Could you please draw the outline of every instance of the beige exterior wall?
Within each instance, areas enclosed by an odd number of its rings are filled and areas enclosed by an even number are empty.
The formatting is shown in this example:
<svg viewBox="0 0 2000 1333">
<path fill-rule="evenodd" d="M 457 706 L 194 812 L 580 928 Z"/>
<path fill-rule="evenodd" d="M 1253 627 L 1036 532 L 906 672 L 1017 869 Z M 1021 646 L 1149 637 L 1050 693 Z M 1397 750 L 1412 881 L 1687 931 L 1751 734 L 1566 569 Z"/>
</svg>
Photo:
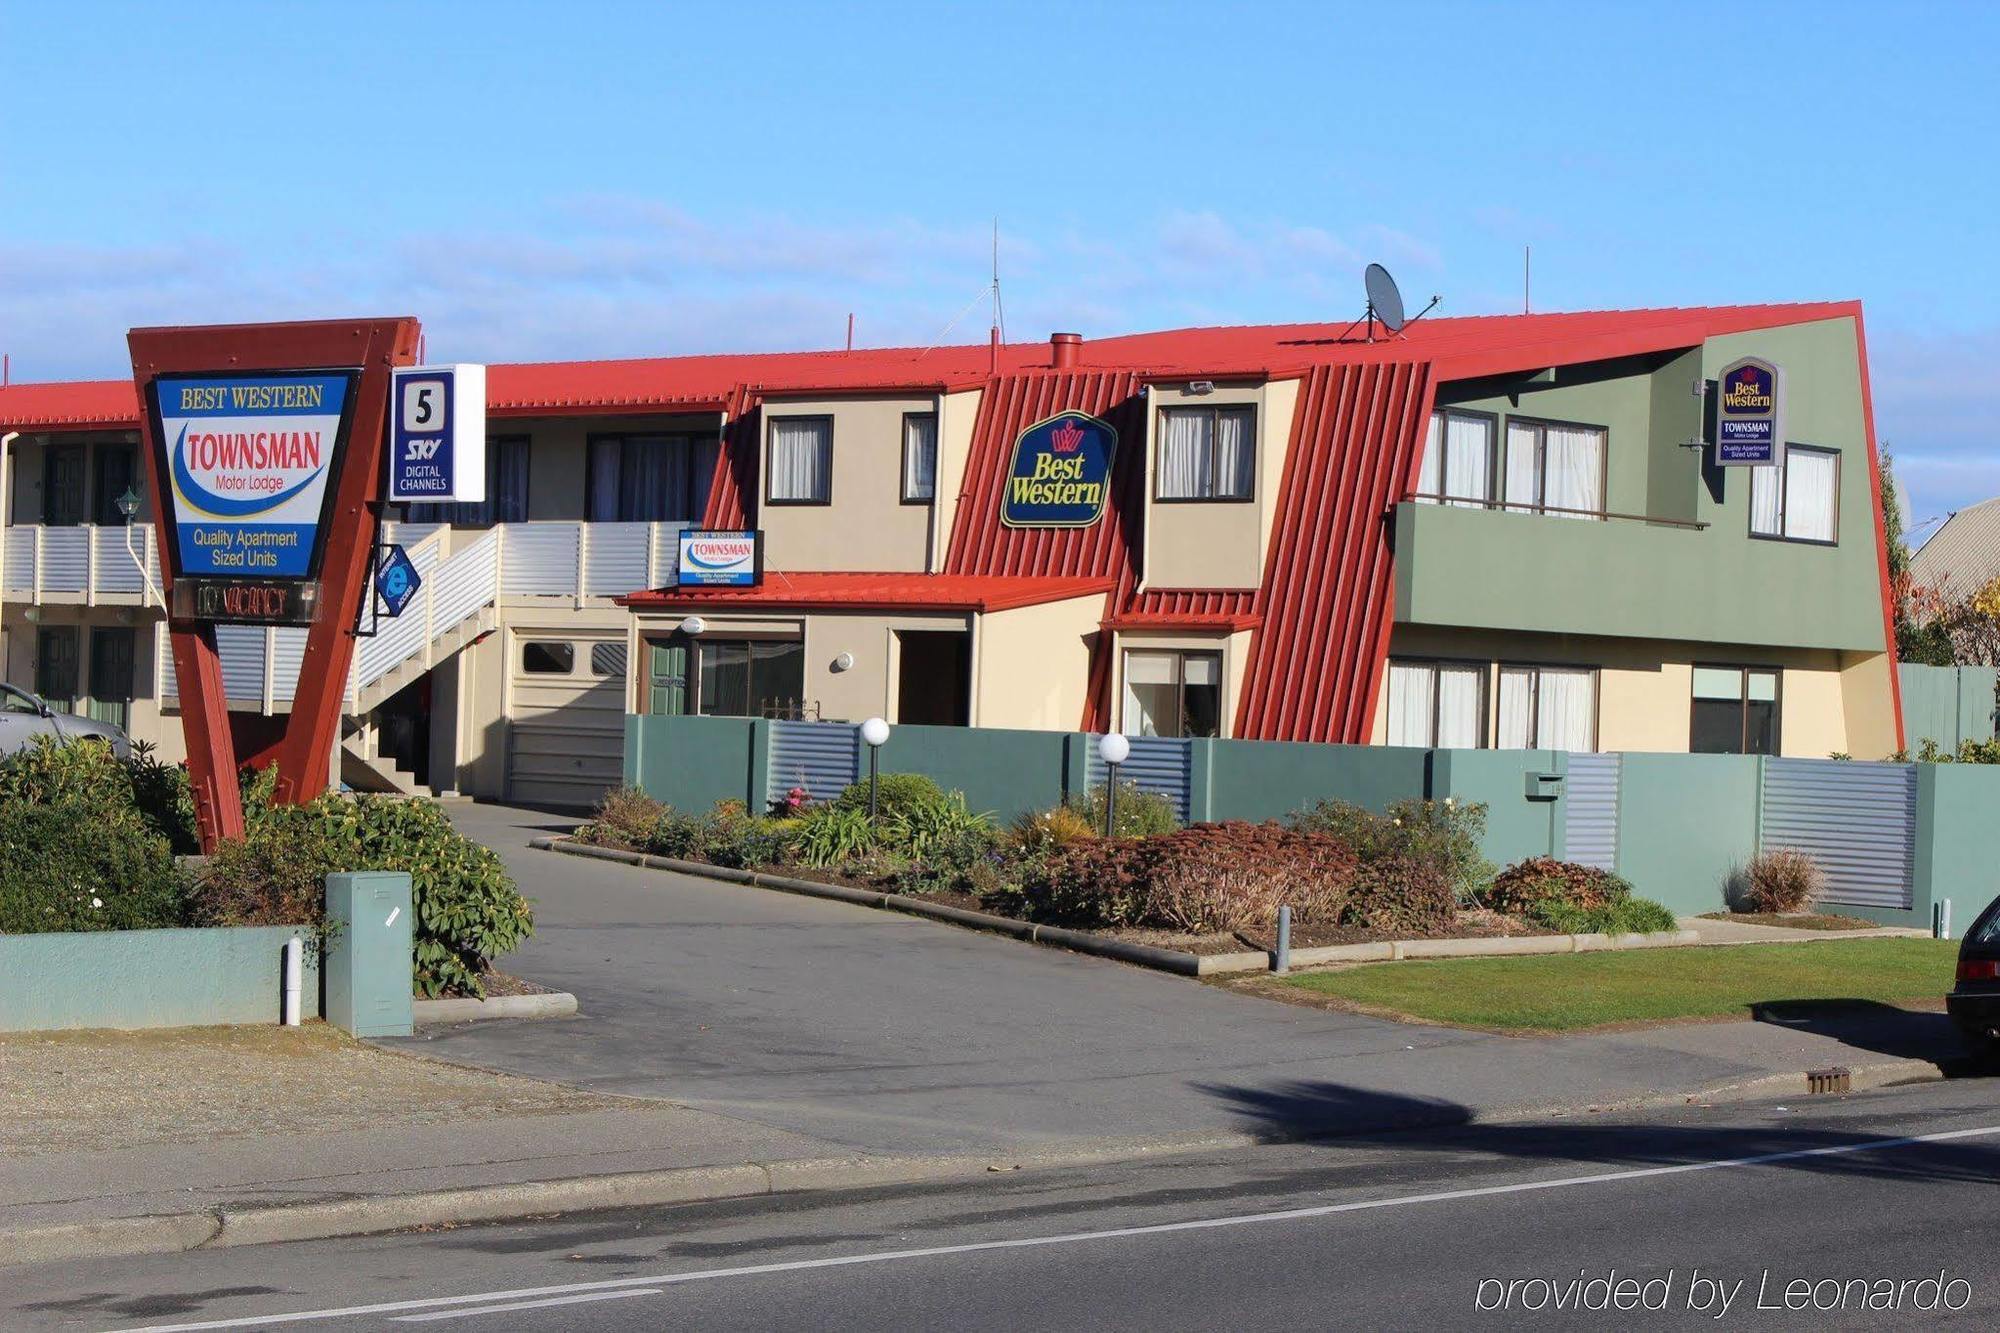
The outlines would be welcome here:
<svg viewBox="0 0 2000 1333">
<path fill-rule="evenodd" d="M 878 399 L 771 400 L 764 403 L 758 474 L 761 491 L 756 509 L 765 535 L 765 567 L 773 571 L 878 571 L 923 572 L 930 568 L 934 504 L 905 504 L 901 501 L 903 420 L 906 414 L 936 412 L 938 399 L 925 396 Z M 794 416 L 829 416 L 833 421 L 830 503 L 823 505 L 773 504 L 768 501 L 768 455 L 773 420 Z"/>
<path fill-rule="evenodd" d="M 1097 638 L 1105 601 L 1102 593 L 990 614 L 981 618 L 976 639 L 972 722 L 977 726 L 1072 731 L 1081 724 L 1087 701 L 1091 649 Z"/>
<path fill-rule="evenodd" d="M 935 517 L 932 526 L 930 569 L 936 571 L 944 568 L 961 498 L 966 490 L 966 474 L 977 416 L 983 400 L 983 389 L 943 395 L 938 401 L 940 414 Z"/>
<path fill-rule="evenodd" d="M 592 641 L 625 636 L 631 613 L 614 606 L 580 608 L 502 605 L 498 630 L 456 655 L 455 681 L 434 679 L 434 688 L 455 685 L 454 696 L 449 701 L 434 699 L 434 713 L 441 716 L 450 708 L 451 764 L 448 771 L 433 772 L 433 786 L 442 791 L 453 787 L 466 794 L 497 799 L 505 792 L 513 662 L 525 642 L 539 639 L 562 640 L 585 634 Z M 636 661 L 628 654 L 628 679 Z"/>
<path fill-rule="evenodd" d="M 1236 713 L 1250 656 L 1252 634 L 1248 632 L 1204 635 L 1182 633 L 1121 631 L 1114 635 L 1110 685 L 1111 693 L 1110 721 L 1113 729 L 1122 730 L 1124 726 L 1125 678 L 1126 651 L 1171 650 L 1221 653 L 1223 689 L 1220 714 L 1220 735 L 1224 738 L 1232 737 Z"/>
<path fill-rule="evenodd" d="M 1877 654 L 1844 663 L 1842 654 L 1826 650 L 1752 648 L 1667 641 L 1512 634 L 1397 625 L 1390 656 L 1507 664 L 1596 667 L 1598 671 L 1598 747 L 1605 751 L 1687 752 L 1691 731 L 1693 667 L 1698 664 L 1780 667 L 1780 751 L 1787 757 L 1820 757 L 1844 752 L 1858 759 L 1882 759 L 1895 748 L 1885 655 Z M 1371 743 L 1386 743 L 1387 673 L 1377 695 Z M 1498 709 L 1497 675 L 1488 677 L 1486 734 L 1493 735 Z"/>
<path fill-rule="evenodd" d="M 1272 384 L 1217 384 L 1212 393 L 1194 395 L 1183 385 L 1153 385 L 1146 410 L 1146 520 L 1143 547 L 1141 588 L 1255 588 L 1261 582 L 1298 392 L 1295 380 Z M 1162 412 L 1181 406 L 1215 407 L 1246 404 L 1256 407 L 1256 466 L 1251 501 L 1161 502 L 1156 499 Z"/>
</svg>

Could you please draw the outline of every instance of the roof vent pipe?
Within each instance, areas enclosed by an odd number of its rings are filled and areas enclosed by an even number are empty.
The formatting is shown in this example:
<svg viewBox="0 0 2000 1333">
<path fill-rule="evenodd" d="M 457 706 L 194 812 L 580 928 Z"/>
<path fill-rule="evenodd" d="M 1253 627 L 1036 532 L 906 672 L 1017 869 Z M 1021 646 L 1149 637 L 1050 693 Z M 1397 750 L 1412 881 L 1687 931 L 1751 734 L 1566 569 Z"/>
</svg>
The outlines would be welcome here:
<svg viewBox="0 0 2000 1333">
<path fill-rule="evenodd" d="M 1053 367 L 1059 369 L 1070 368 L 1076 364 L 1083 340 L 1079 333 L 1052 333 L 1050 338 Z"/>
</svg>

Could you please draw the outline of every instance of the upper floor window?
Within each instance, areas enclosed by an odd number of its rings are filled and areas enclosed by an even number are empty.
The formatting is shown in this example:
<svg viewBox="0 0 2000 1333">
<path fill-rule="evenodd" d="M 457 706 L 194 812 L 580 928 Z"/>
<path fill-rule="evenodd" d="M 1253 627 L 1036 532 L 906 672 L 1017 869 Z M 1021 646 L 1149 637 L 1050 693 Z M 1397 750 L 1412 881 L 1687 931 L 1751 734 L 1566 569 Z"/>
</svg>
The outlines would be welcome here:
<svg viewBox="0 0 2000 1333">
<path fill-rule="evenodd" d="M 1836 541 L 1839 479 L 1839 452 L 1788 443 L 1780 466 L 1751 468 L 1751 534 L 1756 536 L 1832 544 Z"/>
<path fill-rule="evenodd" d="M 411 504 L 408 511 L 410 521 L 420 523 L 446 523 L 471 527 L 488 527 L 498 523 L 525 522 L 528 517 L 530 439 L 526 436 L 501 436 L 488 438 L 486 456 L 486 498 L 483 502 Z"/>
<path fill-rule="evenodd" d="M 1253 497 L 1255 465 L 1255 409 L 1250 405 L 1207 407 L 1178 407 L 1162 409 L 1156 492 L 1158 500 L 1249 500 Z"/>
<path fill-rule="evenodd" d="M 1484 414 L 1446 409 L 1432 413 L 1415 496 L 1416 501 L 1483 508 L 1494 499 L 1493 482 L 1495 443 L 1495 419 Z"/>
<path fill-rule="evenodd" d="M 699 522 L 705 508 L 719 450 L 718 440 L 683 434 L 591 436 L 587 461 L 587 520 L 599 522 L 630 521 Z"/>
<path fill-rule="evenodd" d="M 1508 418 L 1503 499 L 1508 509 L 1547 513 L 1561 518 L 1602 518 L 1605 508 L 1605 466 L 1606 432 L 1600 428 Z"/>
<path fill-rule="evenodd" d="M 819 505 L 830 504 L 833 422 L 830 416 L 771 417 L 769 427 L 767 501 L 773 504 Z"/>
<path fill-rule="evenodd" d="M 1488 670 L 1484 664 L 1393 660 L 1389 663 L 1386 744 L 1430 748 L 1477 748 L 1483 746 L 1486 727 L 1485 693 Z"/>
<path fill-rule="evenodd" d="M 1219 734 L 1221 701 L 1221 653 L 1214 652 L 1146 651 L 1130 650 L 1125 653 L 1122 729 L 1127 736 L 1212 737 Z"/>
<path fill-rule="evenodd" d="M 937 454 L 937 415 L 928 413 L 913 413 L 904 415 L 901 485 L 901 499 L 906 503 L 924 503 L 935 497 Z"/>
<path fill-rule="evenodd" d="M 1585 668 L 1528 666 L 1501 666 L 1499 674 L 1497 745 L 1504 749 L 1545 749 L 1589 753 L 1596 749 L 1597 671 Z"/>
<path fill-rule="evenodd" d="M 1780 733 L 1779 671 L 1768 668 L 1695 666 L 1692 673 L 1692 694 L 1690 748 L 1691 753 L 1778 754 Z"/>
</svg>

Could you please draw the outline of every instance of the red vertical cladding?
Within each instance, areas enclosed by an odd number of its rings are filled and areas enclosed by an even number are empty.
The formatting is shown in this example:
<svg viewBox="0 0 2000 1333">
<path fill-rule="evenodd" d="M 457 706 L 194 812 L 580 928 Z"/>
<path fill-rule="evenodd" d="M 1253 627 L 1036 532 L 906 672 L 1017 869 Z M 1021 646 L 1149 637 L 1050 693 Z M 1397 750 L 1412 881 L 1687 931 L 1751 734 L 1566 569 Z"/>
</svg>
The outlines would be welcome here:
<svg viewBox="0 0 2000 1333">
<path fill-rule="evenodd" d="M 1259 605 L 1262 618 L 1238 711 L 1236 734 L 1246 738 L 1365 743 L 1393 610 L 1393 566 L 1387 518 L 1404 494 L 1421 445 L 1431 376 L 1426 362 L 1314 367 L 1302 384 Z"/>
<path fill-rule="evenodd" d="M 750 526 L 754 519 L 759 456 L 761 449 L 761 411 L 757 400 L 744 385 L 738 385 L 729 393 L 718 459 L 702 518 L 703 527 L 715 529 L 737 529 Z"/>
<path fill-rule="evenodd" d="M 945 565 L 949 574 L 1116 577 L 1121 583 L 1107 597 L 1106 614 L 1118 606 L 1133 577 L 1134 551 L 1142 530 L 1145 421 L 1138 376 L 1131 372 L 1033 371 L 1002 376 L 990 381 L 980 403 Z M 1106 420 L 1119 434 L 1106 513 L 1099 522 L 1083 528 L 1009 528 L 1001 522 L 1002 499 L 1014 442 L 1022 430 L 1065 410 L 1081 411 Z M 1088 731 L 1105 728 L 1109 682 L 1108 644 L 1101 631 L 1091 650 L 1085 710 L 1078 724 Z"/>
</svg>

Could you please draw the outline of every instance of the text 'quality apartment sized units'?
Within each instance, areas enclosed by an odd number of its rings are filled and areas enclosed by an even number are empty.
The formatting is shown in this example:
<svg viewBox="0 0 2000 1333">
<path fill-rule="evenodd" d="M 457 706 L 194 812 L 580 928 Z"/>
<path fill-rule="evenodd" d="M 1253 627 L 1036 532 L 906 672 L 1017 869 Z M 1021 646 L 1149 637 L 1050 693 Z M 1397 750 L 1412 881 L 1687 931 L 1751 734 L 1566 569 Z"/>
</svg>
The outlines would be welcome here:
<svg viewBox="0 0 2000 1333">
<path fill-rule="evenodd" d="M 1862 317 L 1854 303 L 1428 319 L 1372 344 L 1334 325 L 1209 328 L 1048 343 L 495 366 L 489 370 L 488 500 L 390 514 L 426 583 L 417 604 L 357 652 L 343 771 L 351 781 L 580 804 L 618 781 L 627 712 L 763 716 L 1426 746 L 1885 756 L 1901 746 Z M 179 752 L 150 533 L 127 531 L 115 497 L 142 481 L 129 382 L 0 387 L 0 430 L 8 431 L 0 585 L 6 679 Z M 1713 444 L 1716 374 L 1745 354 L 1783 366 L 1785 448 L 1776 467 L 1718 467 Z M 224 671 L 246 751 L 288 705 L 303 631 L 224 626 Z M 677 533 L 688 528 L 761 532 L 763 580 L 754 587 L 678 586 Z"/>
</svg>

